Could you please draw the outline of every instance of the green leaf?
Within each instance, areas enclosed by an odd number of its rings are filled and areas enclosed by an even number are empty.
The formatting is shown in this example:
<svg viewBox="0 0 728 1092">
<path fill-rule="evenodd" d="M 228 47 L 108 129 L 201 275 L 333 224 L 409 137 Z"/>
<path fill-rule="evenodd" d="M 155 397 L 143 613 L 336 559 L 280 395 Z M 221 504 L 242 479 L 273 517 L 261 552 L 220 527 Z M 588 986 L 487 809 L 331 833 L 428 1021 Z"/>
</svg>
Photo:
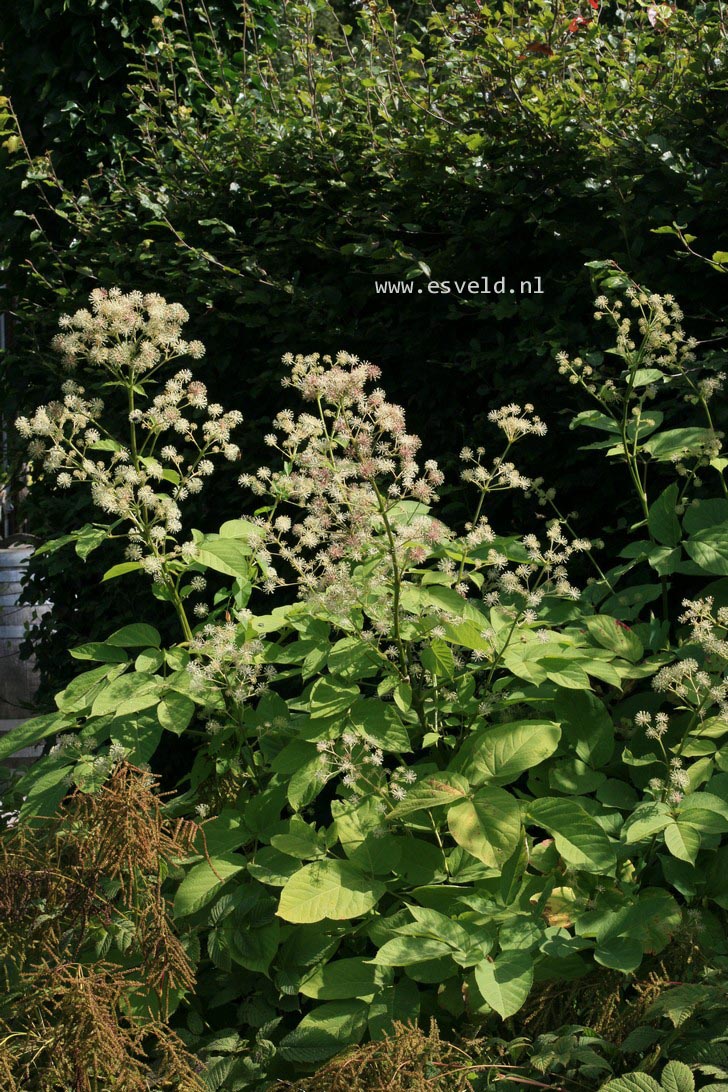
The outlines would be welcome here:
<svg viewBox="0 0 728 1092">
<path fill-rule="evenodd" d="M 158 631 L 153 627 L 144 623 L 135 623 L 121 628 L 108 637 L 106 643 L 110 645 L 123 648 L 138 647 L 146 648 L 151 647 L 159 647 L 161 639 Z"/>
<path fill-rule="evenodd" d="M 679 805 L 679 821 L 684 821 L 707 833 L 723 833 L 728 831 L 728 804 L 713 792 L 689 792 Z M 696 769 L 698 762 L 690 769 Z"/>
<path fill-rule="evenodd" d="M 282 1039 L 278 1045 L 277 1052 L 282 1058 L 292 1061 L 315 1063 L 325 1060 L 348 1046 L 360 1041 L 366 1029 L 368 1008 L 366 1003 L 356 1000 L 329 1001 L 315 1008 L 303 1018 L 296 1028 Z"/>
<path fill-rule="evenodd" d="M 157 715 L 160 725 L 165 729 L 177 735 L 181 735 L 188 727 L 195 711 L 195 703 L 190 697 L 173 690 L 168 690 L 157 706 Z"/>
<path fill-rule="evenodd" d="M 229 855 L 220 855 L 203 861 L 193 867 L 179 886 L 174 899 L 174 917 L 181 918 L 194 913 L 209 902 L 228 880 L 243 870 L 245 863 L 242 858 Z"/>
<path fill-rule="evenodd" d="M 549 680 L 564 688 L 589 690 L 591 685 L 588 675 L 583 667 L 567 656 L 547 656 L 539 659 L 540 666 L 546 671 L 546 675 Z"/>
<path fill-rule="evenodd" d="M 641 659 L 644 653 L 643 645 L 633 631 L 619 624 L 617 620 L 607 615 L 597 615 L 584 618 L 584 624 L 591 637 L 600 645 L 613 651 L 619 656 L 633 663 Z"/>
<path fill-rule="evenodd" d="M 70 654 L 74 659 L 95 661 L 107 663 L 126 663 L 129 659 L 122 648 L 110 646 L 104 642 L 91 642 L 76 647 L 70 650 Z"/>
<path fill-rule="evenodd" d="M 475 787 L 487 782 L 496 785 L 506 784 L 514 780 L 525 770 L 534 768 L 554 753 L 558 746 L 561 735 L 561 727 L 552 721 L 542 720 L 531 721 L 522 720 L 479 729 L 467 738 L 455 759 L 453 765 Z"/>
<path fill-rule="evenodd" d="M 231 809 L 224 809 L 220 814 L 202 823 L 200 832 L 196 838 L 195 845 L 199 852 L 211 857 L 222 856 L 231 852 L 250 840 L 250 834 L 239 813 Z"/>
<path fill-rule="evenodd" d="M 665 1066 L 661 1075 L 661 1084 L 664 1092 L 694 1092 L 695 1084 L 692 1071 L 685 1062 L 675 1061 L 669 1061 Z M 725 259 L 728 260 L 728 254 Z"/>
<path fill-rule="evenodd" d="M 580 412 L 571 419 L 569 427 L 573 429 L 578 426 L 591 427 L 608 433 L 614 435 L 619 435 L 620 430 L 619 425 L 614 419 L 597 410 L 591 409 Z"/>
<path fill-rule="evenodd" d="M 452 678 L 454 671 L 454 660 L 452 651 L 445 641 L 439 638 L 435 638 L 425 647 L 421 650 L 420 657 L 422 665 L 431 675 L 446 679 Z"/>
<path fill-rule="evenodd" d="M 429 937 L 415 936 L 397 936 L 386 942 L 378 951 L 372 962 L 378 965 L 388 967 L 403 967 L 410 966 L 443 956 L 452 956 L 452 948 L 444 941 Z"/>
<path fill-rule="evenodd" d="M 667 805 L 658 801 L 653 802 L 647 801 L 637 806 L 625 824 L 622 833 L 627 844 L 634 844 L 663 831 L 671 821 L 671 812 Z"/>
<path fill-rule="evenodd" d="M 299 767 L 291 776 L 287 788 L 287 798 L 292 808 L 297 811 L 313 802 L 322 790 L 324 786 L 319 776 L 321 770 L 320 757 L 313 747 L 309 749 L 313 752 Z"/>
<path fill-rule="evenodd" d="M 36 557 L 54 553 L 55 552 L 76 539 L 75 534 L 67 534 L 51 540 L 40 545 L 34 551 L 34 556 Z"/>
<path fill-rule="evenodd" d="M 574 800 L 558 798 L 543 798 L 529 803 L 528 813 L 532 821 L 553 835 L 557 850 L 565 862 L 575 868 L 592 873 L 611 873 L 616 865 L 615 851 L 606 834 L 595 820 Z"/>
<path fill-rule="evenodd" d="M 282 891 L 277 913 L 283 920 L 295 923 L 311 923 L 326 919 L 348 920 L 365 914 L 373 908 L 385 892 L 384 884 L 366 877 L 345 860 L 329 859 L 310 864 L 296 872 L 288 881 Z"/>
<path fill-rule="evenodd" d="M 728 575 L 728 522 L 715 526 L 709 527 L 695 533 L 685 543 L 685 549 L 688 554 L 700 567 L 704 572 L 722 576 Z"/>
<path fill-rule="evenodd" d="M 596 945 L 594 953 L 594 960 L 603 966 L 620 971 L 626 974 L 635 970 L 640 964 L 644 956 L 643 947 L 639 940 L 628 937 L 618 936 L 608 938 Z"/>
<path fill-rule="evenodd" d="M 109 724 L 109 735 L 111 740 L 117 742 L 127 749 L 129 761 L 136 765 L 140 765 L 148 762 L 156 750 L 161 736 L 161 729 L 154 714 L 150 712 L 145 714 L 136 713 L 116 718 Z"/>
<path fill-rule="evenodd" d="M 682 428 L 662 431 L 652 436 L 641 445 L 642 449 L 646 451 L 659 461 L 671 461 L 673 456 L 697 454 L 701 452 L 706 444 L 711 441 L 713 434 L 709 429 L 697 427 Z"/>
<path fill-rule="evenodd" d="M 256 851 L 254 859 L 250 860 L 247 867 L 250 875 L 260 882 L 268 885 L 282 888 L 299 869 L 299 862 L 295 859 L 270 846 L 263 846 Z"/>
<path fill-rule="evenodd" d="M 475 857 L 492 868 L 500 868 L 515 851 L 521 837 L 521 813 L 517 800 L 507 792 L 497 787 L 486 786 L 476 791 L 474 795 L 449 809 L 447 817 L 449 829 L 456 842 Z"/>
<path fill-rule="evenodd" d="M 559 690 L 554 703 L 554 712 L 562 725 L 562 749 L 573 747 L 576 756 L 593 767 L 604 766 L 611 758 L 614 750 L 615 730 L 612 719 L 604 705 L 595 694 L 589 691 Z"/>
<path fill-rule="evenodd" d="M 419 990 L 415 982 L 408 977 L 402 977 L 395 985 L 381 990 L 369 1007 L 368 1016 L 368 1028 L 371 1038 L 375 1040 L 381 1039 L 390 1034 L 395 1020 L 404 1023 L 411 1022 L 416 1023 L 420 1012 Z"/>
<path fill-rule="evenodd" d="M 23 749 L 38 743 L 49 736 L 62 733 L 71 722 L 59 712 L 43 715 L 24 721 L 9 731 L 0 736 L 0 762 Z"/>
<path fill-rule="evenodd" d="M 95 526 L 90 524 L 85 526 L 73 535 L 76 541 L 75 551 L 79 557 L 85 560 L 91 552 L 100 546 L 109 536 L 110 532 L 110 528 L 106 526 Z"/>
<path fill-rule="evenodd" d="M 632 386 L 637 388 L 659 382 L 665 377 L 665 373 L 656 368 L 639 368 L 634 373 L 632 381 Z"/>
<path fill-rule="evenodd" d="M 310 826 L 297 816 L 293 816 L 289 822 L 288 832 L 275 835 L 271 838 L 271 845 L 278 850 L 283 853 L 301 860 L 317 858 L 325 852 L 314 827 Z"/>
<path fill-rule="evenodd" d="M 18 812 L 22 820 L 28 820 L 34 817 L 45 819 L 55 815 L 59 805 L 68 791 L 69 779 L 72 769 L 68 762 L 55 756 L 48 756 L 34 764 L 30 772 L 24 779 L 25 797 Z M 26 787 L 30 781 L 30 787 Z"/>
<path fill-rule="evenodd" d="M 108 682 L 118 677 L 126 669 L 124 664 L 109 666 L 102 666 L 83 673 L 72 680 L 65 690 L 55 696 L 55 700 L 58 707 L 64 714 L 82 713 L 91 708 L 94 698 Z"/>
<path fill-rule="evenodd" d="M 165 656 L 161 649 L 145 649 L 137 655 L 134 664 L 136 672 L 145 672 L 153 674 L 159 670 L 165 660 Z"/>
<path fill-rule="evenodd" d="M 360 957 L 339 959 L 318 968 L 301 983 L 299 992 L 305 996 L 324 1001 L 349 999 L 369 996 L 377 992 L 380 974 L 375 966 Z"/>
<path fill-rule="evenodd" d="M 118 715 L 140 711 L 158 703 L 159 679 L 155 676 L 134 672 L 113 680 L 99 692 L 93 703 L 91 712 L 94 717 L 110 713 Z"/>
<path fill-rule="evenodd" d="M 348 686 L 332 677 L 324 677 L 315 682 L 309 694 L 309 704 L 310 716 L 315 719 L 339 715 L 347 711 L 354 704 L 360 693 L 358 686 Z"/>
<path fill-rule="evenodd" d="M 117 564 L 108 569 L 104 574 L 101 582 L 107 582 L 134 571 L 138 571 L 142 569 L 141 563 L 136 561 L 130 561 Z"/>
<path fill-rule="evenodd" d="M 483 998 L 491 1008 L 499 1014 L 502 1019 L 506 1019 L 518 1012 L 525 1002 L 533 985 L 533 961 L 527 951 L 512 949 L 501 953 L 495 961 L 485 960 L 476 966 L 474 973 L 477 986 Z"/>
<path fill-rule="evenodd" d="M 679 491 L 677 483 L 673 483 L 665 489 L 658 499 L 650 506 L 648 514 L 648 527 L 654 539 L 665 546 L 674 547 L 679 544 L 681 537 L 681 528 L 676 512 L 676 507 Z"/>
<path fill-rule="evenodd" d="M 352 723 L 367 740 L 386 752 L 400 753 L 411 750 L 410 739 L 406 727 L 394 706 L 375 699 L 363 699 L 355 702 L 349 714 Z"/>
<path fill-rule="evenodd" d="M 678 859 L 694 864 L 701 845 L 700 832 L 693 826 L 686 822 L 677 822 L 673 821 L 666 826 L 664 830 L 665 845 L 671 854 Z"/>
<path fill-rule="evenodd" d="M 462 799 L 469 792 L 469 785 L 466 779 L 457 774 L 447 773 L 429 776 L 408 789 L 406 798 L 395 806 L 386 816 L 387 820 L 400 819 L 421 810 L 428 810 L 435 807 L 452 804 Z"/>
<path fill-rule="evenodd" d="M 229 940 L 229 949 L 232 959 L 247 970 L 265 974 L 278 949 L 281 925 L 276 919 L 265 925 L 253 928 L 247 926 L 243 929 L 232 931 Z"/>
<path fill-rule="evenodd" d="M 430 908 L 413 904 L 409 906 L 409 912 L 414 917 L 414 922 L 399 927 L 399 932 L 410 936 L 429 937 L 443 941 L 454 949 L 463 951 L 471 946 L 472 937 L 468 930 L 451 916 Z"/>
<path fill-rule="evenodd" d="M 719 524 L 728 524 L 728 499 L 722 498 L 706 498 L 690 505 L 683 517 L 683 527 L 685 531 L 691 534 Z"/>
<path fill-rule="evenodd" d="M 635 1072 L 610 1081 L 603 1085 L 600 1092 L 661 1092 L 660 1086 L 656 1080 L 648 1075 L 640 1072 Z"/>
<path fill-rule="evenodd" d="M 195 562 L 216 572 L 236 578 L 245 578 L 249 575 L 251 550 L 245 543 L 238 539 L 232 538 L 219 538 L 215 536 L 205 536 L 196 543 L 197 547 Z"/>
</svg>

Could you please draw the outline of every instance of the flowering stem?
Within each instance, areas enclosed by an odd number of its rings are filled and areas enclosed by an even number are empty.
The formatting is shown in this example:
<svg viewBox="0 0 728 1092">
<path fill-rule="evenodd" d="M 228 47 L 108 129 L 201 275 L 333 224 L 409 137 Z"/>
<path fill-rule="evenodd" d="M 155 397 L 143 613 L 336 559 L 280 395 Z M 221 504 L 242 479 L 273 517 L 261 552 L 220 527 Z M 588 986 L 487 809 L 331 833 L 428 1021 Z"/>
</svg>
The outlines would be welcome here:
<svg viewBox="0 0 728 1092">
<path fill-rule="evenodd" d="M 128 406 L 130 434 L 130 448 L 135 469 L 138 469 L 138 454 L 134 413 L 135 407 L 134 402 L 133 379 L 127 386 Z"/>
<path fill-rule="evenodd" d="M 492 682 L 494 673 L 510 643 L 514 631 L 518 622 L 522 616 L 522 612 L 516 613 L 516 615 L 508 631 L 505 642 L 498 653 L 491 667 L 485 684 L 489 687 Z"/>
<path fill-rule="evenodd" d="M 372 486 L 374 490 L 387 537 L 393 572 L 393 625 L 394 637 L 400 657 L 401 672 L 405 678 L 409 678 L 409 664 L 405 646 L 401 637 L 400 622 L 400 594 L 401 576 L 397 557 L 396 546 L 390 523 L 387 516 L 384 500 L 375 482 L 372 479 Z"/>
</svg>

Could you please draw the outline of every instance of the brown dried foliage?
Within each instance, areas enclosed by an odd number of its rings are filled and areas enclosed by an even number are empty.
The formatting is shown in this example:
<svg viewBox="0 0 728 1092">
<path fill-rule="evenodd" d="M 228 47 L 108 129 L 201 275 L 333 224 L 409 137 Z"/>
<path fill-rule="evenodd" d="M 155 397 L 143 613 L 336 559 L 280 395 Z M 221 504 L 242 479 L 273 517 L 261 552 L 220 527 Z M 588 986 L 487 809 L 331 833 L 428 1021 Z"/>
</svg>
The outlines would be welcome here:
<svg viewBox="0 0 728 1092">
<path fill-rule="evenodd" d="M 195 1062 L 166 1023 L 173 994 L 190 989 L 195 982 L 190 958 L 172 928 L 161 886 L 171 861 L 191 854 L 200 827 L 190 822 L 170 823 L 163 815 L 153 775 L 122 762 L 95 794 L 74 790 L 55 818 L 31 825 L 19 823 L 0 839 L 0 958 L 3 962 L 6 993 L 0 1005 L 0 1076 L 3 1088 L 57 1092 L 146 1092 L 153 1088 L 197 1092 L 202 1086 Z"/>
<path fill-rule="evenodd" d="M 555 980 L 542 983 L 533 990 L 518 1017 L 519 1026 L 530 1035 L 537 1035 L 568 1024 L 579 1024 L 618 1044 L 635 1028 L 645 1022 L 647 1010 L 662 992 L 677 984 L 699 980 L 705 965 L 705 955 L 698 942 L 698 936 L 685 928 L 672 942 L 667 953 L 653 959 L 642 969 L 639 977 L 632 977 L 600 967 L 585 977 L 574 980 Z"/>
<path fill-rule="evenodd" d="M 432 1019 L 428 1033 L 415 1025 L 395 1022 L 391 1033 L 383 1038 L 345 1052 L 334 1058 L 312 1076 L 285 1086 L 287 1092 L 467 1092 L 474 1086 L 468 1076 L 478 1071 L 491 1070 L 495 1078 L 501 1070 L 512 1068 L 494 1057 L 484 1062 L 482 1045 L 475 1041 L 466 1044 L 467 1050 L 441 1039 L 436 1022 Z"/>
</svg>

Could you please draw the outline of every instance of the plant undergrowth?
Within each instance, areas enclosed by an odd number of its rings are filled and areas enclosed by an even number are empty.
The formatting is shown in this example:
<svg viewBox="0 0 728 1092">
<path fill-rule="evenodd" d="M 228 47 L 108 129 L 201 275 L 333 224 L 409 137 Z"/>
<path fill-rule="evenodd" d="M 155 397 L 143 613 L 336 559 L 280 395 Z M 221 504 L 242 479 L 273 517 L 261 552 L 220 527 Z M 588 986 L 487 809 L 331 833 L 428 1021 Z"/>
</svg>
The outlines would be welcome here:
<svg viewBox="0 0 728 1092">
<path fill-rule="evenodd" d="M 280 411 L 267 438 L 273 464 L 241 476 L 241 514 L 212 533 L 185 528 L 185 503 L 207 485 L 218 459 L 237 461 L 239 412 L 213 403 L 188 366 L 169 373 L 178 357 L 202 358 L 203 347 L 182 337 L 186 311 L 156 295 L 95 290 L 90 307 L 65 318 L 56 344 L 68 372 L 60 399 L 19 420 L 37 478 L 65 490 L 90 489 L 100 520 L 41 548 L 122 549 L 103 580 L 142 580 L 179 625 L 179 643 L 164 648 L 157 628 L 137 622 L 70 651 L 84 669 L 56 698 L 57 709 L 0 741 L 0 755 L 45 738 L 52 746 L 5 794 L 19 813 L 3 844 L 10 992 L 0 1005 L 5 1069 L 22 1088 L 142 1088 L 176 1064 L 178 1085 L 213 1089 L 476 1088 L 499 1082 L 655 1092 L 645 1071 L 658 1070 L 673 1092 L 691 1092 L 694 1071 L 725 1082 L 728 781 L 728 502 L 719 415 L 723 373 L 687 332 L 676 300 L 644 290 L 611 263 L 593 263 L 604 349 L 558 358 L 558 369 L 588 402 L 571 427 L 591 430 L 595 476 L 617 473 L 633 497 L 633 522 L 620 556 L 578 534 L 578 516 L 513 454 L 536 444 L 547 427 L 531 405 L 507 404 L 489 415 L 500 445 L 463 448 L 463 483 L 473 496 L 472 517 L 463 528 L 449 526 L 438 507 L 445 477 L 378 384 L 379 369 L 349 354 L 287 356 L 285 388 L 305 406 Z M 145 767 L 158 750 L 188 744 L 190 765 L 173 794 L 161 797 Z M 506 492 L 532 503 L 529 530 L 493 526 L 490 499 Z M 104 401 L 125 406 L 126 435 L 111 429 Z"/>
</svg>

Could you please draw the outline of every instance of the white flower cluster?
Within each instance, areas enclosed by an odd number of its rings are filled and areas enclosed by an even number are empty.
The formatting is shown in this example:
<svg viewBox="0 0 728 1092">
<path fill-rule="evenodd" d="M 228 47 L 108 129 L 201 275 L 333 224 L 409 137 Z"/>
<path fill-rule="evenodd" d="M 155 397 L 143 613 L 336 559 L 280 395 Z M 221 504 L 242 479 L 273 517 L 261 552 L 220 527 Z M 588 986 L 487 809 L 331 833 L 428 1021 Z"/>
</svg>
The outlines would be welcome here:
<svg viewBox="0 0 728 1092">
<path fill-rule="evenodd" d="M 493 459 L 490 465 L 484 465 L 482 461 L 486 451 L 482 446 L 474 450 L 465 446 L 460 453 L 460 460 L 468 465 L 461 475 L 463 481 L 473 484 L 484 494 L 512 489 L 529 490 L 532 481 L 521 474 L 512 462 L 505 457 L 514 443 L 525 436 L 530 435 L 544 436 L 548 430 L 545 424 L 535 413 L 533 405 L 527 403 L 523 408 L 516 404 L 509 404 L 489 412 L 487 419 L 504 433 L 507 443 L 504 454 Z"/>
<path fill-rule="evenodd" d="M 708 596 L 694 601 L 687 599 L 683 600 L 684 614 L 680 616 L 679 621 L 691 626 L 691 641 L 701 646 L 707 654 L 716 658 L 717 662 L 725 667 L 728 662 L 728 607 L 715 608 L 713 596 Z"/>
<path fill-rule="evenodd" d="M 318 598 L 330 610 L 345 613 L 359 597 L 351 578 L 352 564 L 373 561 L 368 591 L 385 602 L 392 584 L 393 567 L 424 560 L 429 547 L 445 542 L 451 534 L 440 522 L 403 506 L 402 501 L 414 501 L 426 506 L 435 502 L 443 476 L 434 461 L 428 460 L 421 467 L 416 457 L 422 441 L 407 431 L 403 408 L 387 401 L 383 390 L 366 388 L 381 375 L 378 368 L 342 351 L 333 359 L 316 355 L 283 357 L 291 372 L 283 386 L 296 388 L 305 400 L 316 404 L 316 412 L 295 415 L 289 410 L 279 413 L 274 422 L 275 430 L 265 440 L 283 455 L 287 469 L 275 472 L 266 467 L 239 480 L 256 494 L 272 497 L 274 509 L 267 526 L 268 547 L 294 570 L 302 598 Z M 287 505 L 298 511 L 297 517 L 279 512 Z"/>
<path fill-rule="evenodd" d="M 232 620 L 219 625 L 208 623 L 194 637 L 190 645 L 193 658 L 188 666 L 188 670 L 196 686 L 202 691 L 211 689 L 229 699 L 239 708 L 248 700 L 261 696 L 266 693 L 276 673 L 274 666 L 263 662 L 264 645 L 258 638 L 247 639 L 244 627 Z"/>
<path fill-rule="evenodd" d="M 63 315 L 59 322 L 62 332 L 55 336 L 53 346 L 61 355 L 66 366 L 74 369 L 81 359 L 102 367 L 113 375 L 131 374 L 136 378 L 149 373 L 163 363 L 184 355 L 200 360 L 206 351 L 200 340 L 186 341 L 181 337 L 182 327 L 189 317 L 183 305 L 168 302 L 158 294 L 135 291 L 125 294 L 119 288 L 93 289 L 90 297 L 91 309 L 80 309 L 72 315 Z"/>
<path fill-rule="evenodd" d="M 637 727 L 644 728 L 646 738 L 652 740 L 660 740 L 667 733 L 669 726 L 669 717 L 667 713 L 659 712 L 654 715 L 647 711 L 639 711 L 634 718 L 634 722 Z"/>
<path fill-rule="evenodd" d="M 316 744 L 319 758 L 318 780 L 325 782 L 338 775 L 343 786 L 350 790 L 350 799 L 356 800 L 367 794 L 374 793 L 388 806 L 403 800 L 407 794 L 406 786 L 416 781 L 417 774 L 409 767 L 399 766 L 391 770 L 384 766 L 384 754 L 377 744 L 350 729 L 343 732 L 340 740 L 323 740 Z"/>
<path fill-rule="evenodd" d="M 517 604 L 526 623 L 533 624 L 537 619 L 537 609 L 547 595 L 576 600 L 580 598 L 580 590 L 569 581 L 567 565 L 574 554 L 588 552 L 592 546 L 590 540 L 577 538 L 569 539 L 564 532 L 564 527 L 560 520 L 554 518 L 546 527 L 546 542 L 542 543 L 535 534 L 528 534 L 521 540 L 528 553 L 529 561 L 510 568 L 508 558 L 496 549 L 490 549 L 485 562 L 495 571 L 483 595 L 486 605 L 491 606 L 501 603 Z"/>
<path fill-rule="evenodd" d="M 29 453 L 64 490 L 79 482 L 89 486 L 95 504 L 106 513 L 127 523 L 127 558 L 140 564 L 156 580 L 162 580 L 166 564 L 175 558 L 194 560 L 193 544 L 177 545 L 176 538 L 182 530 L 181 503 L 201 490 L 214 469 L 213 456 L 235 461 L 241 454 L 230 433 L 243 420 L 239 411 L 225 412 L 219 404 L 209 404 L 205 384 L 193 378 L 191 370 L 184 368 L 168 379 L 160 392 L 147 402 L 146 386 L 158 369 L 183 353 L 199 358 L 205 353 L 201 343 L 184 341 L 179 334 L 188 314 L 179 304 L 168 304 L 160 295 L 98 290 L 91 293 L 92 308 L 61 318 L 62 333 L 53 342 L 68 364 L 84 362 L 111 375 L 104 386 L 120 388 L 128 405 L 128 434 L 123 441 L 111 435 L 103 423 L 104 403 L 71 378 L 62 385 L 63 399 L 38 408 L 31 417 L 19 417 L 15 426 L 29 442 Z"/>
<path fill-rule="evenodd" d="M 672 805 L 677 805 L 683 800 L 685 791 L 690 788 L 690 780 L 688 772 L 683 767 L 683 761 L 678 755 L 671 757 L 667 765 L 667 774 L 666 779 L 652 778 L 649 783 L 649 788 L 657 795 Z"/>
<path fill-rule="evenodd" d="M 636 369 L 662 372 L 661 377 L 651 377 L 648 383 L 627 383 L 622 392 L 614 376 L 609 374 L 606 358 L 594 355 L 585 360 L 578 356 L 571 358 L 564 351 L 556 354 L 558 369 L 573 384 L 581 386 L 605 405 L 613 402 L 652 399 L 658 392 L 658 383 L 670 383 L 680 379 L 685 400 L 694 404 L 701 402 L 705 405 L 724 386 L 725 372 L 714 372 L 699 378 L 695 376 L 696 348 L 698 344 L 695 338 L 688 337 L 682 325 L 683 313 L 673 296 L 646 292 L 634 284 L 625 290 L 626 303 L 639 313 L 634 320 L 625 314 L 625 301 L 618 299 L 611 301 L 604 294 L 595 300 L 595 319 L 608 318 L 617 335 L 611 356 L 632 372 Z"/>
</svg>

